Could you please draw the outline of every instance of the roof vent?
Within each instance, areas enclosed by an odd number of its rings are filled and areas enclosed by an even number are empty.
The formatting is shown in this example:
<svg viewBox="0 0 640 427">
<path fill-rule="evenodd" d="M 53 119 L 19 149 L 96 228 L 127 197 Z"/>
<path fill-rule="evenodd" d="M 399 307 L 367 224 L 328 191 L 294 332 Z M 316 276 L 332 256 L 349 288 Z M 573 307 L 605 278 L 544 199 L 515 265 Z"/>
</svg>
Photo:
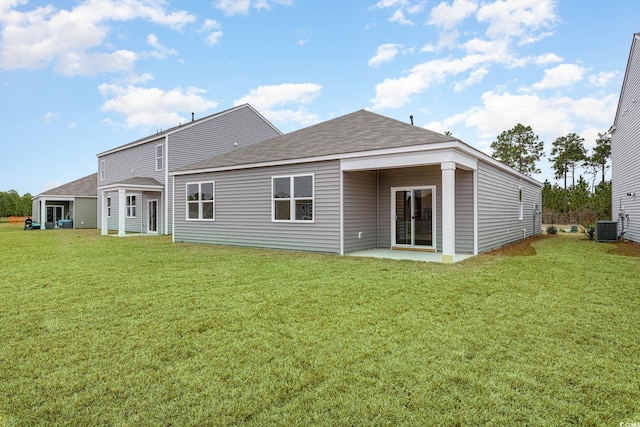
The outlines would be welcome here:
<svg viewBox="0 0 640 427">
<path fill-rule="evenodd" d="M 195 118 L 194 112 L 192 112 L 192 121 L 196 120 L 195 119 L 194 116 Z"/>
<path fill-rule="evenodd" d="M 414 125 L 413 115 L 408 116 L 410 117 L 411 126 L 412 125 Z"/>
</svg>

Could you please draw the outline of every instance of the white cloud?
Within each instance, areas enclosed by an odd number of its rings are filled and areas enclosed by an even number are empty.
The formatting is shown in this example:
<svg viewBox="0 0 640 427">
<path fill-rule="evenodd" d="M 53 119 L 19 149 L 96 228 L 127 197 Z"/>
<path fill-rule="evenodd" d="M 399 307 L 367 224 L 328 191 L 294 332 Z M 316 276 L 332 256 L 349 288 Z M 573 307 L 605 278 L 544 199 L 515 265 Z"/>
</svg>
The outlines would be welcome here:
<svg viewBox="0 0 640 427">
<path fill-rule="evenodd" d="M 544 71 L 544 76 L 543 80 L 533 85 L 532 88 L 538 90 L 552 89 L 562 87 L 570 86 L 582 80 L 587 69 L 575 64 L 562 64 L 558 66 Z"/>
<path fill-rule="evenodd" d="M 442 2 L 431 10 L 430 18 L 428 23 L 434 25 L 438 26 L 445 30 L 450 30 L 463 20 L 468 17 L 476 11 L 478 7 L 476 1 L 468 0 L 454 0 L 450 6 L 446 2 Z"/>
<path fill-rule="evenodd" d="M 515 1 L 497 0 L 492 2 L 482 4 L 478 10 L 476 15 L 479 22 L 484 22 L 488 23 L 488 28 L 486 34 L 491 38 L 519 38 L 525 40 L 534 40 L 538 38 L 533 35 L 537 30 L 549 28 L 553 27 L 558 20 L 554 12 L 555 0 L 519 0 Z M 549 33 L 544 33 L 546 37 Z"/>
<path fill-rule="evenodd" d="M 147 43 L 155 49 L 149 55 L 157 59 L 163 59 L 170 55 L 174 55 L 178 52 L 174 49 L 166 47 L 160 43 L 157 36 L 152 33 L 147 36 Z"/>
<path fill-rule="evenodd" d="M 46 112 L 44 118 L 45 123 L 51 123 L 55 118 L 60 116 L 60 114 L 58 113 L 50 112 Z"/>
<path fill-rule="evenodd" d="M 548 53 L 550 54 L 546 54 L 538 56 L 534 59 L 534 63 L 538 65 L 545 65 L 545 64 L 561 62 L 563 61 L 563 58 L 562 58 L 557 55 L 553 53 Z"/>
<path fill-rule="evenodd" d="M 371 100 L 374 109 L 397 108 L 409 102 L 412 95 L 420 93 L 436 83 L 442 83 L 447 77 L 469 71 L 476 68 L 484 62 L 485 58 L 481 55 L 469 55 L 459 59 L 439 59 L 420 64 L 411 69 L 407 76 L 395 79 L 387 78 L 383 82 L 376 85 L 376 97 Z"/>
<path fill-rule="evenodd" d="M 121 86 L 109 84 L 102 84 L 98 88 L 102 96 L 111 98 L 103 103 L 102 110 L 106 112 L 113 112 L 125 116 L 125 125 L 129 128 L 141 127 L 145 128 L 155 126 L 163 128 L 173 127 L 190 119 L 190 113 L 206 111 L 217 107 L 217 102 L 204 98 L 205 90 L 192 87 L 185 89 L 177 88 L 167 91 L 157 88 L 147 88 L 132 86 Z M 181 116 L 181 112 L 187 116 Z"/>
<path fill-rule="evenodd" d="M 212 46 L 218 43 L 219 39 L 222 37 L 223 33 L 221 30 L 222 26 L 219 22 L 210 19 L 206 19 L 201 29 L 201 32 L 209 33 L 205 39 L 208 45 Z"/>
<path fill-rule="evenodd" d="M 395 11 L 394 12 L 389 19 L 389 22 L 395 22 L 404 25 L 414 25 L 414 23 L 410 20 L 405 17 L 403 9 L 399 9 Z"/>
<path fill-rule="evenodd" d="M 614 78 L 619 74 L 615 72 L 601 72 L 596 75 L 589 76 L 589 83 L 595 86 L 600 86 L 604 87 Z"/>
<path fill-rule="evenodd" d="M 383 9 L 389 8 L 394 9 L 389 19 L 389 22 L 394 22 L 403 25 L 414 25 L 414 22 L 407 18 L 406 14 L 412 15 L 417 14 L 423 11 L 425 7 L 425 0 L 419 0 L 414 2 L 407 0 L 381 0 L 373 6 L 376 8 Z"/>
<path fill-rule="evenodd" d="M 487 91 L 482 96 L 482 104 L 440 121 L 434 121 L 425 125 L 426 128 L 436 130 L 451 130 L 459 125 L 470 130 L 477 139 L 465 141 L 478 147 L 489 154 L 489 145 L 502 131 L 510 129 L 518 123 L 532 127 L 533 131 L 544 141 L 548 152 L 554 139 L 572 132 L 590 134 L 590 129 L 597 129 L 601 132 L 609 127 L 617 106 L 617 94 L 602 96 L 589 96 L 581 98 L 573 98 L 564 96 L 544 98 L 536 94 L 516 94 Z"/>
<path fill-rule="evenodd" d="M 283 107 L 290 104 L 298 104 L 307 105 L 311 103 L 320 93 L 322 86 L 314 83 L 287 83 L 278 85 L 260 86 L 256 89 L 251 90 L 249 94 L 234 101 L 234 105 L 238 105 L 248 103 L 259 111 L 270 120 L 280 122 L 292 122 L 301 125 L 308 125 L 316 123 L 320 120 L 316 114 L 312 114 L 305 111 L 304 108 L 292 109 Z"/>
<path fill-rule="evenodd" d="M 475 85 L 481 82 L 484 78 L 489 72 L 486 68 L 480 68 L 472 71 L 467 79 L 461 82 L 457 82 L 454 86 L 454 91 L 459 92 L 469 86 Z"/>
<path fill-rule="evenodd" d="M 3 25 L 1 42 L 0 67 L 7 69 L 41 69 L 54 64 L 56 71 L 64 75 L 93 74 L 104 72 L 124 71 L 131 70 L 137 58 L 135 53 L 124 50 L 113 49 L 107 42 L 110 22 L 127 21 L 137 19 L 142 19 L 173 29 L 180 29 L 196 20 L 195 16 L 183 11 L 167 12 L 163 0 L 148 0 L 143 2 L 131 0 L 86 0 L 70 10 L 58 9 L 51 5 L 35 8 L 24 12 L 13 9 L 6 9 L 0 17 L 0 21 Z"/>
<path fill-rule="evenodd" d="M 378 46 L 375 56 L 370 59 L 368 63 L 369 65 L 374 67 L 386 62 L 390 61 L 398 54 L 399 50 L 402 46 L 401 45 L 389 43 Z"/>
<path fill-rule="evenodd" d="M 292 0 L 254 0 L 253 2 L 250 0 L 216 0 L 213 5 L 216 8 L 222 11 L 226 16 L 239 15 L 243 15 L 249 13 L 251 7 L 259 10 L 262 9 L 271 9 L 271 4 L 275 4 L 287 6 L 292 5 Z"/>
</svg>

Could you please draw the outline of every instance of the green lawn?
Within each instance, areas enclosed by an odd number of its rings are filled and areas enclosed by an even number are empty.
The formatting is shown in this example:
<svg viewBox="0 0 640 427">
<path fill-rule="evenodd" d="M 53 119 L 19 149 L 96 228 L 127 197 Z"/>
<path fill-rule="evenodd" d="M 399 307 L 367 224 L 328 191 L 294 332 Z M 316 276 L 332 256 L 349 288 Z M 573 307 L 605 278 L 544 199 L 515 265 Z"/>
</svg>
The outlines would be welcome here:
<svg viewBox="0 0 640 427">
<path fill-rule="evenodd" d="M 1 224 L 0 233 L 0 426 L 293 425 L 353 426 L 358 425 L 615 425 L 640 423 L 640 258 L 609 253 L 615 244 L 589 242 L 581 237 L 560 235 L 534 242 L 535 256 L 482 255 L 454 265 L 448 265 L 172 243 L 168 237 L 103 238 L 96 230 L 22 231 L 22 226 Z"/>
</svg>

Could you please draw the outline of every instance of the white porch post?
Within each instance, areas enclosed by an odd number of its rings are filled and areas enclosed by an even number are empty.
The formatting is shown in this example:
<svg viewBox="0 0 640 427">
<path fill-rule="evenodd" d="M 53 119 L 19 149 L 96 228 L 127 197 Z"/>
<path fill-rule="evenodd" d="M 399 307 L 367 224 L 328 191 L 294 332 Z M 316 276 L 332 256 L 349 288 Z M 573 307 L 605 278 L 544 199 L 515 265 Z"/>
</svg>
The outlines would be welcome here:
<svg viewBox="0 0 640 427">
<path fill-rule="evenodd" d="M 456 166 L 455 162 L 441 162 L 442 180 L 442 263 L 451 263 L 454 261 L 455 249 L 455 174 Z"/>
<path fill-rule="evenodd" d="M 102 190 L 101 193 L 101 235 L 108 235 L 108 208 L 107 204 L 108 194 L 106 191 Z"/>
<path fill-rule="evenodd" d="M 126 193 L 126 189 L 119 189 L 118 192 L 118 236 L 121 237 L 125 236 L 125 215 Z"/>
<path fill-rule="evenodd" d="M 39 221 L 41 225 L 41 230 L 47 229 L 46 228 L 46 200 L 45 198 L 41 198 L 40 203 L 40 217 Z"/>
</svg>

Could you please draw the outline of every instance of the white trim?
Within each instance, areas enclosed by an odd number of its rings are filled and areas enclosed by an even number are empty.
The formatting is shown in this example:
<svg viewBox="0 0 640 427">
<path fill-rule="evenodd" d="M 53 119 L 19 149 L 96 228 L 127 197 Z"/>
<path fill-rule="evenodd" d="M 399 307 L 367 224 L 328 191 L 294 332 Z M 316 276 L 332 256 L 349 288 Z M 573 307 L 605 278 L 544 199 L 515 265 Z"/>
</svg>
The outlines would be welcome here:
<svg viewBox="0 0 640 427">
<path fill-rule="evenodd" d="M 430 248 L 435 250 L 437 247 L 437 202 L 436 185 L 428 185 L 426 186 L 407 186 L 391 187 L 390 202 L 391 202 L 390 211 L 391 239 L 391 248 L 415 248 Z M 432 245 L 417 245 L 413 243 L 415 239 L 415 230 L 413 214 L 412 213 L 412 243 L 408 244 L 396 244 L 396 204 L 395 193 L 398 191 L 412 191 L 412 204 L 413 202 L 413 190 L 430 190 L 432 199 L 432 214 L 431 223 Z"/>
<path fill-rule="evenodd" d="M 138 194 L 134 193 L 128 194 L 125 193 L 125 219 L 133 219 L 137 218 L 138 204 L 138 197 L 137 199 Z M 133 204 L 130 204 L 131 198 L 135 198 Z M 133 207 L 134 215 L 130 215 Z M 139 199 L 142 199 L 141 194 Z"/>
<path fill-rule="evenodd" d="M 174 244 L 175 242 L 175 202 L 176 198 L 175 187 L 175 177 L 172 181 L 172 193 L 173 197 L 171 199 L 171 211 L 172 213 L 171 218 L 172 226 L 171 239 Z M 168 226 L 168 211 L 165 215 L 165 220 Z M 165 230 L 165 233 L 168 233 L 168 230 Z M 167 202 L 167 206 L 168 208 L 168 204 Z"/>
<path fill-rule="evenodd" d="M 521 184 L 518 187 L 518 212 L 519 220 L 522 221 L 524 216 L 524 190 Z"/>
<path fill-rule="evenodd" d="M 99 170 L 99 177 L 100 181 L 105 181 L 106 179 L 106 159 L 100 159 Z"/>
<path fill-rule="evenodd" d="M 476 170 L 472 172 L 473 176 L 473 204 L 474 206 L 473 211 L 474 218 L 473 220 L 474 224 L 474 228 L 473 235 L 474 239 L 473 246 L 474 244 L 473 254 L 476 255 L 478 254 L 479 241 L 478 232 L 479 228 L 478 227 L 479 222 L 478 217 L 479 217 L 478 210 L 478 171 Z"/>
<path fill-rule="evenodd" d="M 338 173 L 339 173 L 339 234 L 339 255 L 344 255 L 344 185 L 344 173 L 341 169 Z M 315 212 L 314 217 L 315 219 Z"/>
<path fill-rule="evenodd" d="M 315 173 L 300 173 L 302 174 L 283 175 L 271 176 L 271 222 L 276 223 L 306 223 L 304 224 L 314 223 L 316 215 L 315 208 Z M 308 175 L 312 180 L 311 197 L 295 197 L 295 178 L 302 177 L 307 177 Z M 296 200 L 311 200 L 312 206 L 312 220 L 296 220 Z M 289 185 L 290 197 L 278 199 L 274 198 L 274 179 L 289 178 Z M 288 200 L 289 202 L 289 220 L 281 220 L 275 219 L 275 203 L 276 199 L 281 201 Z"/>
<path fill-rule="evenodd" d="M 169 141 L 168 136 L 165 136 L 165 140 L 164 144 L 165 154 L 164 183 L 163 189 L 164 193 L 163 195 L 164 200 L 162 204 L 163 220 L 164 226 L 162 232 L 165 235 L 169 233 L 169 190 L 168 192 L 169 184 Z M 175 184 L 173 179 L 172 186 L 172 190 L 171 194 L 173 195 L 172 200 L 171 212 L 172 226 L 172 235 L 173 233 L 173 229 L 175 212 L 174 208 L 173 199 L 175 199 Z"/>
<path fill-rule="evenodd" d="M 164 191 L 164 186 L 160 184 L 142 184 L 144 185 L 132 184 L 114 183 L 107 185 L 98 187 L 98 191 L 106 191 L 124 189 L 131 191 L 137 191 L 142 192 L 146 191 L 155 192 Z"/>
</svg>

